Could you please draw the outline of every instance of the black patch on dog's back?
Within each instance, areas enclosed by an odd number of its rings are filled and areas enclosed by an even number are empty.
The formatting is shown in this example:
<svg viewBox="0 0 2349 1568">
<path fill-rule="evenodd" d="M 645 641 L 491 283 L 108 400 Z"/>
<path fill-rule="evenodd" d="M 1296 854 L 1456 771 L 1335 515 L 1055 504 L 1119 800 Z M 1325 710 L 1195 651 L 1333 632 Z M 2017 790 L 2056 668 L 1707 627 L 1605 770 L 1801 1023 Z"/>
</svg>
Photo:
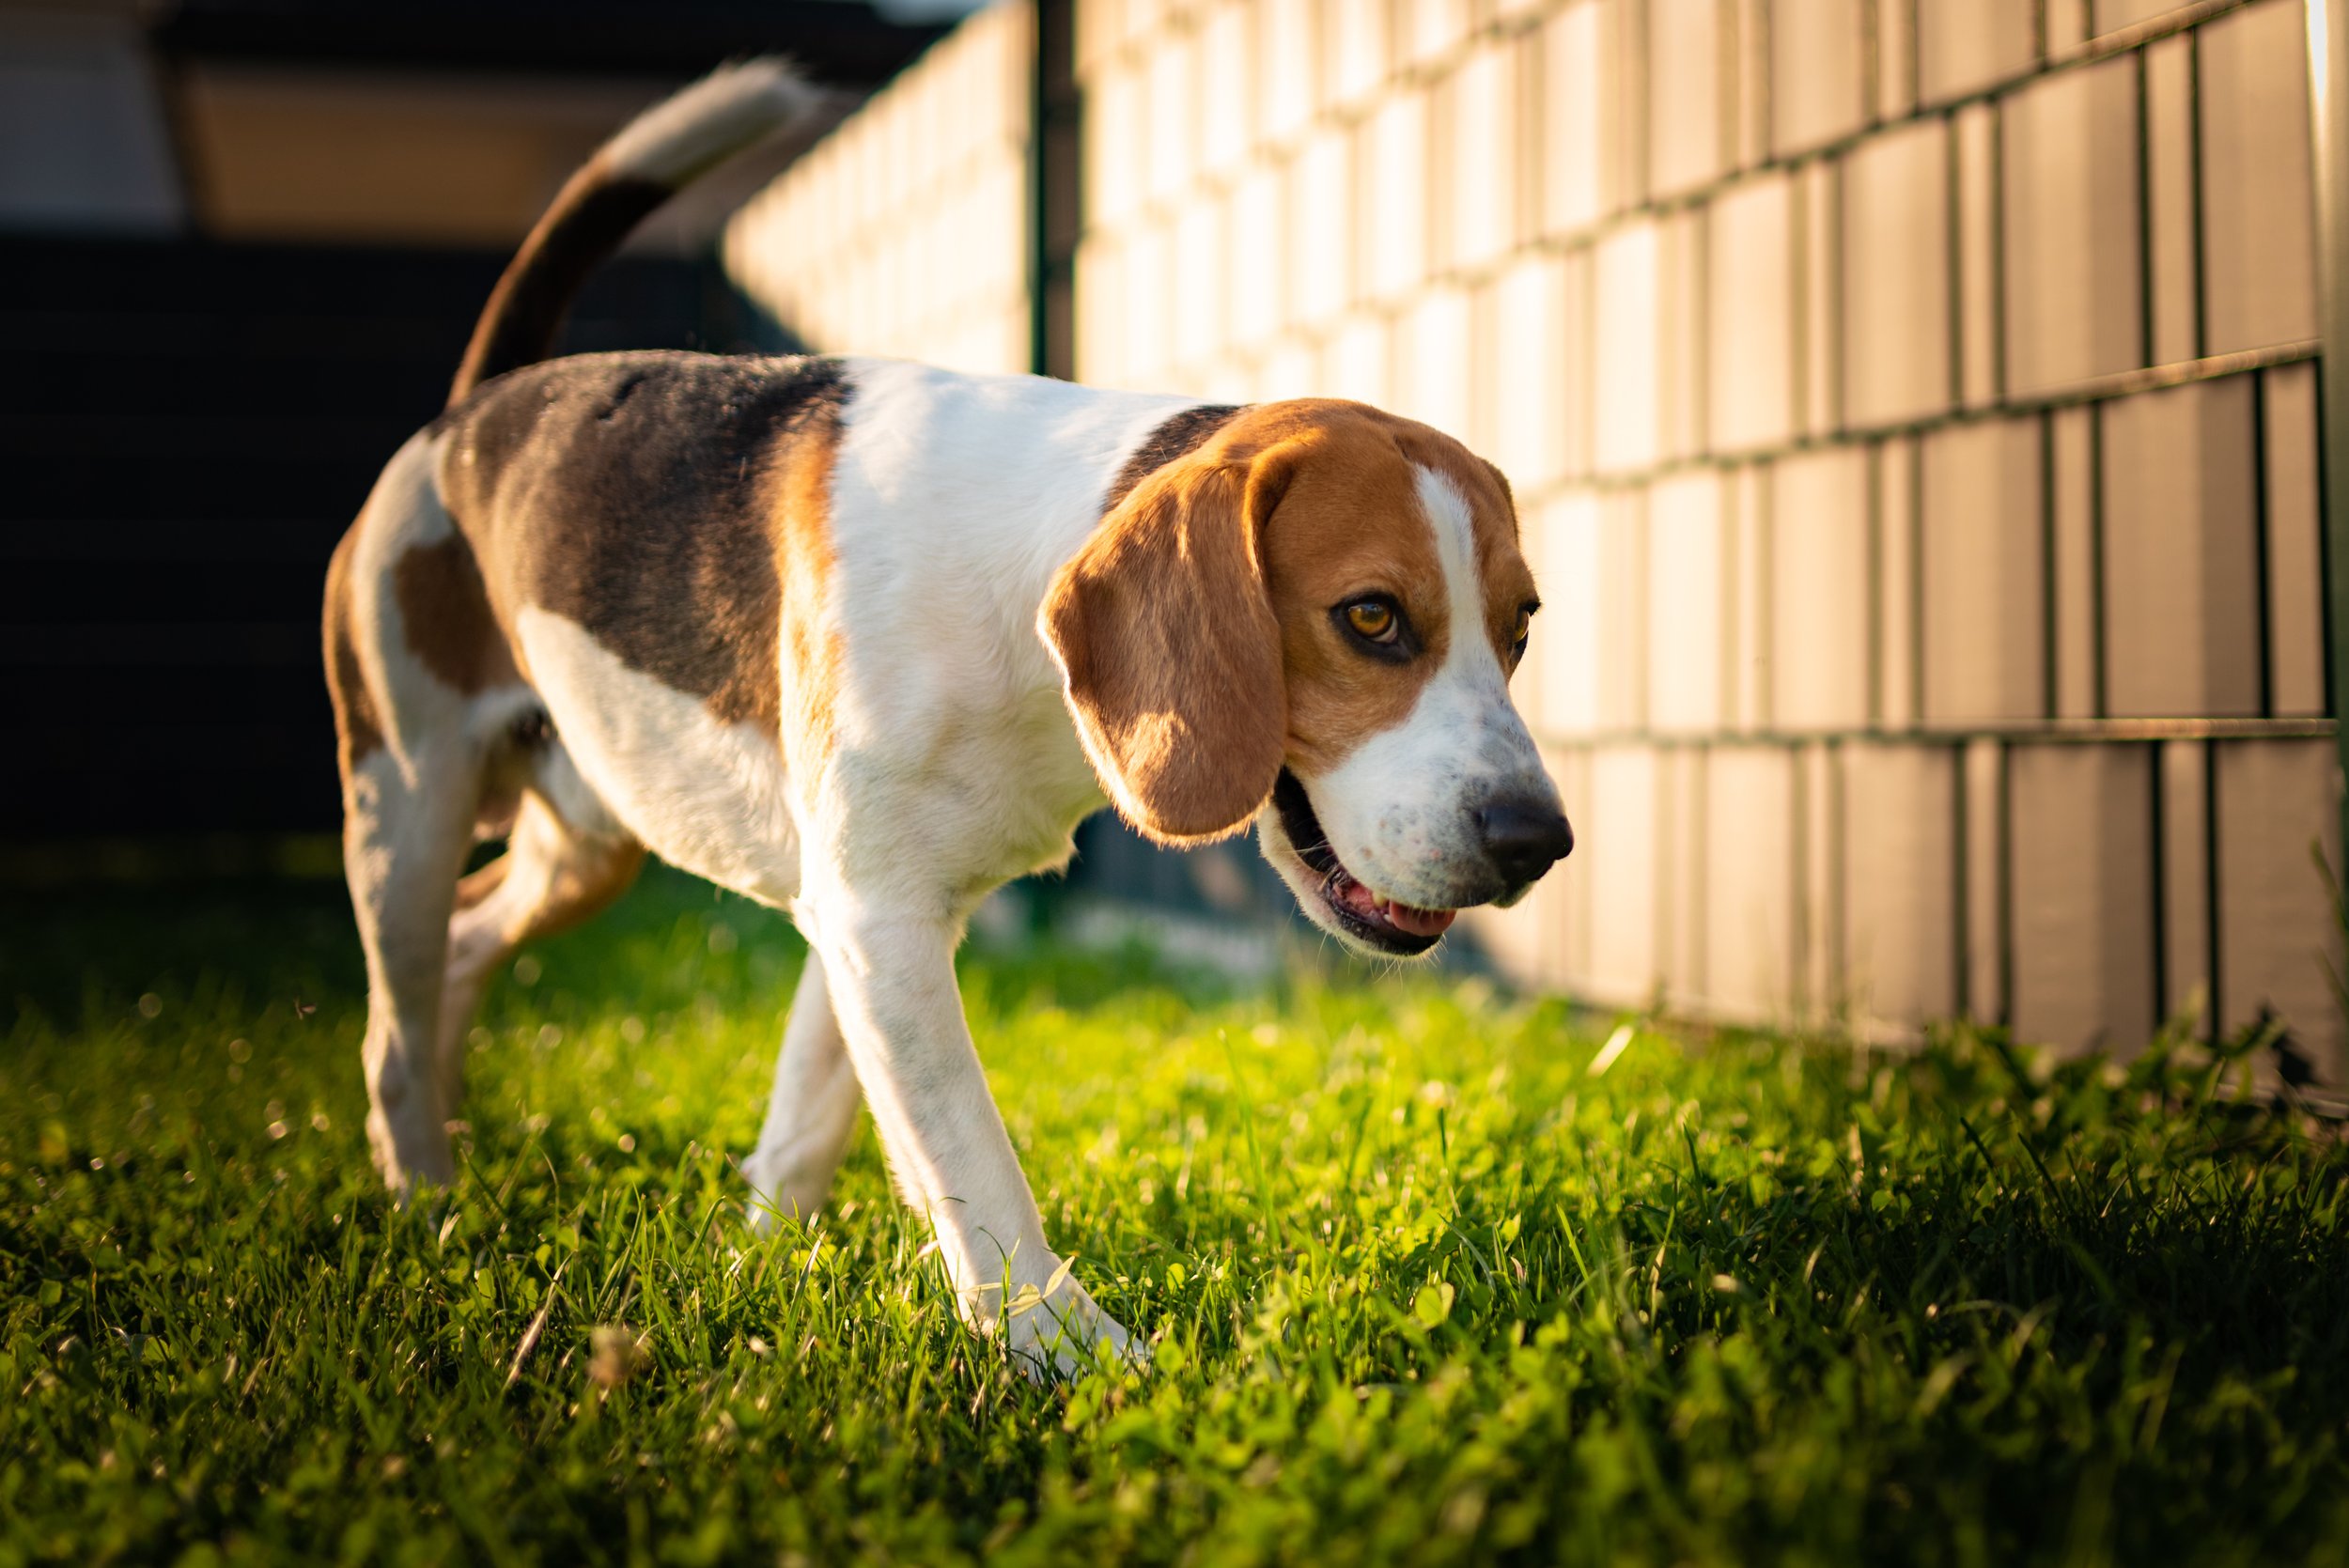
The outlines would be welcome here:
<svg viewBox="0 0 2349 1568">
<path fill-rule="evenodd" d="M 1179 411 L 1157 426 L 1122 465 L 1110 489 L 1102 509 L 1104 513 L 1114 510 L 1147 475 L 1198 448 L 1241 411 L 1240 406 L 1209 404 Z"/>
<path fill-rule="evenodd" d="M 528 603 L 572 620 L 630 666 L 704 701 L 722 722 L 754 721 L 771 733 L 779 722 L 779 550 L 786 530 L 829 527 L 829 519 L 783 517 L 787 500 L 770 480 L 801 443 L 835 444 L 851 387 L 840 361 L 824 357 L 721 357 L 670 351 L 577 356 L 529 366 L 488 383 L 446 418 L 453 433 L 443 463 L 443 494 L 481 558 L 509 634 L 515 611 Z"/>
</svg>

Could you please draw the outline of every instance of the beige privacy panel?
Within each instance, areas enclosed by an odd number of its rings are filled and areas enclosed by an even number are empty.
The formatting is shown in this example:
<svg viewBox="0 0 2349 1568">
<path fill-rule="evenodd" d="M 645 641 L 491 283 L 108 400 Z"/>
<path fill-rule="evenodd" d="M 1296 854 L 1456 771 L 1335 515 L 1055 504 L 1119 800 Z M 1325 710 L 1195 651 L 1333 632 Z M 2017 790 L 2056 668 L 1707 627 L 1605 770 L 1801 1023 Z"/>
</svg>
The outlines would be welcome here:
<svg viewBox="0 0 2349 1568">
<path fill-rule="evenodd" d="M 1457 434 L 1507 471 L 1546 604 L 1518 688 L 1576 816 L 1579 848 L 1532 901 L 1474 923 L 1498 956 L 1528 980 L 1612 1004 L 1665 1003 L 1740 1018 L 1901 1032 L 1966 1014 L 2059 1048 L 2134 1049 L 2171 1015 L 2231 1031 L 2273 1017 L 2337 1079 L 2343 1031 L 2324 971 L 2341 957 L 2317 856 L 2338 857 L 2318 474 L 2314 236 L 2303 0 L 1078 0 L 1075 70 L 1084 101 L 1074 356 L 1081 379 L 1236 402 L 1315 394 L 1370 399 Z M 744 216 L 729 252 L 753 292 L 820 343 L 1006 367 L 1020 364 L 1026 9 L 1013 5 L 974 17 Z"/>
<path fill-rule="evenodd" d="M 1895 1033 L 1966 1013 L 2063 1048 L 2136 1048 L 2172 1014 L 2235 1030 L 2268 1008 L 2339 1073 L 2341 1025 L 2322 968 L 2336 947 L 2315 860 L 2333 819 L 2314 394 L 2314 275 L 2302 6 L 1961 0 L 1553 0 L 1404 6 L 1371 0 L 1102 0 L 1078 8 L 1093 190 L 1078 269 L 1084 378 L 1237 400 L 1317 393 L 1372 399 L 1461 435 L 1510 473 L 1546 607 L 1519 688 L 1577 815 L 1578 853 L 1525 908 L 1479 920 L 1499 958 L 1530 980 L 1604 1001 Z"/>
<path fill-rule="evenodd" d="M 723 253 L 728 274 L 756 303 L 815 349 L 914 358 L 974 371 L 1022 371 L 1031 364 L 1027 194 L 1034 26 L 1032 7 L 1011 0 L 972 17 L 878 94 L 739 212 L 724 233 Z"/>
</svg>

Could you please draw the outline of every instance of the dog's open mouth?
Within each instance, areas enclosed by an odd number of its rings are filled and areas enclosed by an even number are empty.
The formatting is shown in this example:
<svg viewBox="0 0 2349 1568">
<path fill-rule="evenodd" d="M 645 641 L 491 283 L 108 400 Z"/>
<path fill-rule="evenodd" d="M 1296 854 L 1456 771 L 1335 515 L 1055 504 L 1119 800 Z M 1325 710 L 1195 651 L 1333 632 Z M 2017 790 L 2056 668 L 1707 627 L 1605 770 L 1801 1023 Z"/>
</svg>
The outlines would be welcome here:
<svg viewBox="0 0 2349 1568">
<path fill-rule="evenodd" d="M 1317 893 L 1342 926 L 1349 933 L 1368 944 L 1402 956 L 1423 953 L 1435 945 L 1455 920 L 1457 910 L 1420 908 L 1383 899 L 1353 877 L 1335 855 L 1299 779 L 1283 768 L 1277 782 L 1273 798 L 1283 831 L 1296 857 L 1318 878 Z"/>
</svg>

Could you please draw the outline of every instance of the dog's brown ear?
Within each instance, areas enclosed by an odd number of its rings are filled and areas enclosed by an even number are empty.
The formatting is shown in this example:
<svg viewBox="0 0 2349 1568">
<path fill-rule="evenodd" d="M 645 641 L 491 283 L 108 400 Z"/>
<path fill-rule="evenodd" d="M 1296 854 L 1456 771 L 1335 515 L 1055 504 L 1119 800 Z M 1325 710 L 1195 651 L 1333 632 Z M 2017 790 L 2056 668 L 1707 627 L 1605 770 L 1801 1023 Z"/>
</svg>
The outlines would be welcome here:
<svg viewBox="0 0 2349 1568">
<path fill-rule="evenodd" d="M 1056 576 L 1039 612 L 1038 629 L 1064 673 L 1066 697 L 1088 756 L 1119 812 L 1148 838 L 1170 846 L 1208 842 L 1243 829 L 1271 793 L 1283 762 L 1287 714 L 1280 634 L 1265 581 L 1259 536 L 1286 482 L 1287 464 L 1279 455 L 1240 461 L 1227 457 L 1182 458 L 1143 478 Z"/>
</svg>

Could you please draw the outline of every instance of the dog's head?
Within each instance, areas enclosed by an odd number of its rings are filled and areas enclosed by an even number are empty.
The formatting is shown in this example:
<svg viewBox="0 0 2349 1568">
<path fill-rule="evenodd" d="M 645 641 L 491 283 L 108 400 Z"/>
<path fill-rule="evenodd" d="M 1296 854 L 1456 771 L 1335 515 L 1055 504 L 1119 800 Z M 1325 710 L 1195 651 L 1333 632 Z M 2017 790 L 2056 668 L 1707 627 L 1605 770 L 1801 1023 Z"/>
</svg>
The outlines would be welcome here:
<svg viewBox="0 0 2349 1568">
<path fill-rule="evenodd" d="M 1494 468 L 1434 429 L 1347 402 L 1299 399 L 1244 410 L 1192 452 L 1144 476 L 1055 580 L 1038 616 L 1088 755 L 1119 811 L 1149 838 L 1176 846 L 1213 841 L 1257 821 L 1263 849 L 1315 922 L 1362 951 L 1408 956 L 1432 949 L 1460 908 L 1514 902 L 1573 844 L 1556 789 L 1507 691 L 1538 604 L 1506 483 Z"/>
</svg>

